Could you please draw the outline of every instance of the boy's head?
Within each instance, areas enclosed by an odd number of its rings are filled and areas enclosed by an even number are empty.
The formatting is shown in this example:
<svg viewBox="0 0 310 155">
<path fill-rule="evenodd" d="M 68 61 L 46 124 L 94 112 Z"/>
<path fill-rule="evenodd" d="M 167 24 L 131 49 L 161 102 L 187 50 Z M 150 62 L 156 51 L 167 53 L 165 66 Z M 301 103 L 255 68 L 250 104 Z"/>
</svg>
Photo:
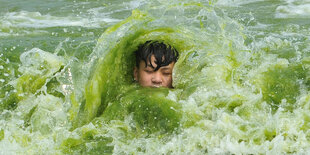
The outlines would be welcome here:
<svg viewBox="0 0 310 155">
<path fill-rule="evenodd" d="M 134 78 L 141 86 L 150 87 L 165 87 L 172 88 L 172 72 L 174 65 L 177 60 L 179 55 L 176 49 L 175 49 L 169 45 L 156 41 L 147 41 L 147 42 L 139 46 L 137 51 L 135 52 L 136 56 L 136 65 L 134 69 Z"/>
</svg>

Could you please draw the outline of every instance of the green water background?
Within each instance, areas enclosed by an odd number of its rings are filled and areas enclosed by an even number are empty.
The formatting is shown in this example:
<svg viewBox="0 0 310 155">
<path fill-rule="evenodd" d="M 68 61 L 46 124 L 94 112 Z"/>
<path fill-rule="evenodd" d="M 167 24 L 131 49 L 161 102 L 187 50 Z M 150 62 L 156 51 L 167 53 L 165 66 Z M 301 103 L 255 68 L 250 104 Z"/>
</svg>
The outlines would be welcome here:
<svg viewBox="0 0 310 155">
<path fill-rule="evenodd" d="M 22 153 L 26 151 L 31 154 L 42 153 L 88 153 L 99 154 L 103 152 L 110 153 L 190 153 L 303 153 L 309 151 L 309 98 L 308 94 L 309 84 L 309 45 L 310 14 L 308 1 L 204 1 L 169 2 L 161 1 L 19 1 L 6 1 L 0 0 L 0 46 L 1 112 L 0 145 L 2 153 Z M 139 17 L 140 13 L 127 21 L 135 27 L 134 22 L 147 21 L 149 16 L 158 20 L 159 26 L 169 27 L 176 32 L 162 38 L 154 33 L 150 37 L 162 39 L 172 43 L 183 53 L 175 71 L 175 91 L 160 90 L 152 95 L 147 94 L 148 90 L 141 89 L 134 86 L 121 86 L 111 84 L 111 88 L 121 88 L 121 92 L 110 91 L 113 95 L 121 94 L 114 103 L 109 101 L 110 105 L 102 117 L 96 117 L 98 112 L 102 114 L 102 106 L 82 109 L 97 102 L 86 98 L 91 94 L 89 98 L 102 96 L 93 90 L 86 91 L 93 85 L 88 83 L 89 79 L 96 82 L 101 75 L 92 77 L 96 70 L 107 72 L 106 67 L 115 60 L 115 56 L 110 56 L 111 60 L 106 62 L 100 59 L 102 54 L 112 51 L 119 38 L 121 45 L 115 49 L 128 50 L 126 41 L 136 37 L 123 31 L 130 27 L 125 22 L 111 29 L 111 35 L 107 33 L 100 38 L 110 38 L 110 40 L 98 39 L 107 28 L 129 17 L 135 9 L 145 12 L 147 17 Z M 105 52 L 99 49 L 104 46 L 113 46 Z M 37 57 L 31 55 L 31 51 L 43 53 Z M 148 38 L 138 38 L 132 46 Z M 146 34 L 138 30 L 131 30 L 135 34 Z M 137 93 L 143 94 L 147 98 L 137 98 Z M 25 59 L 20 58 L 21 54 L 29 52 Z M 120 82 L 128 85 L 128 78 Z M 160 122 L 153 119 L 161 115 Z M 104 67 L 96 67 L 96 61 Z M 174 114 L 169 107 L 177 109 Z M 154 110 L 143 112 L 147 108 Z M 123 34 L 125 41 L 120 40 Z M 160 101 L 152 101 L 158 97 Z M 178 130 L 173 130 L 179 124 Z M 156 110 L 156 114 L 149 113 Z"/>
</svg>

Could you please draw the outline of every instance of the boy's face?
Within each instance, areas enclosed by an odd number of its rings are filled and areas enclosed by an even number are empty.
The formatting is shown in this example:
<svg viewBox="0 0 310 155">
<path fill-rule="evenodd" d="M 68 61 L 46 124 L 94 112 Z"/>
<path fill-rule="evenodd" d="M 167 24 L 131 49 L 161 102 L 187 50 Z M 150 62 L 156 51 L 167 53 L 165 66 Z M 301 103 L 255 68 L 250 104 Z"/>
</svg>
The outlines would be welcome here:
<svg viewBox="0 0 310 155">
<path fill-rule="evenodd" d="M 134 78 L 141 86 L 146 87 L 165 87 L 172 88 L 172 71 L 174 66 L 174 62 L 173 62 L 166 66 L 161 67 L 156 71 L 153 69 L 157 67 L 157 64 L 155 62 L 155 58 L 153 54 L 151 57 L 151 62 L 147 62 L 147 66 L 145 68 L 145 63 L 144 61 L 140 61 L 139 68 L 135 67 L 134 70 Z M 151 67 L 151 63 L 152 64 L 154 68 Z"/>
</svg>

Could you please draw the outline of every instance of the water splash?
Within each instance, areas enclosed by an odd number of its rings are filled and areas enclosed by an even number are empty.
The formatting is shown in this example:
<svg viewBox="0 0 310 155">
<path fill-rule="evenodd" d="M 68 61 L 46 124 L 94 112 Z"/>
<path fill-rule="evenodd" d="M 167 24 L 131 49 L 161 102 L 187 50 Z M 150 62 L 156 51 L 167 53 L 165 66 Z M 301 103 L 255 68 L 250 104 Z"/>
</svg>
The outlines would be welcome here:
<svg viewBox="0 0 310 155">
<path fill-rule="evenodd" d="M 19 77 L 9 83 L 11 91 L 1 100 L 0 129 L 0 141 L 1 153 L 58 154 L 100 154 L 104 153 L 113 154 L 143 153 L 148 154 L 225 154 L 249 154 L 253 153 L 262 154 L 301 153 L 309 152 L 309 77 L 309 32 L 301 33 L 308 28 L 289 24 L 282 28 L 264 23 L 253 14 L 240 23 L 228 15 L 227 10 L 221 8 L 220 1 L 205 2 L 195 1 L 180 2 L 176 1 L 136 1 L 132 5 L 136 8 L 130 17 L 107 29 L 98 40 L 97 45 L 86 61 L 58 55 L 59 49 L 53 54 L 37 48 L 28 51 L 20 55 Z M 174 89 L 164 89 L 141 88 L 133 82 L 132 71 L 134 60 L 133 52 L 138 45 L 148 40 L 158 40 L 166 42 L 175 47 L 181 53 L 173 72 Z M 273 30 L 262 30 L 262 25 L 268 27 Z"/>
</svg>

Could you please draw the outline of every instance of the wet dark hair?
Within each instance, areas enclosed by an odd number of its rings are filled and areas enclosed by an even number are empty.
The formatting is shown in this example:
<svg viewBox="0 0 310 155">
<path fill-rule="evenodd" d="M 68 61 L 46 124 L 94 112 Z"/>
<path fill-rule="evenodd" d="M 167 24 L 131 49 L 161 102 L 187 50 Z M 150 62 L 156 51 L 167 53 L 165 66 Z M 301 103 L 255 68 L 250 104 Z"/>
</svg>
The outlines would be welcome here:
<svg viewBox="0 0 310 155">
<path fill-rule="evenodd" d="M 169 65 L 170 63 L 178 61 L 177 60 L 179 55 L 178 51 L 169 45 L 165 44 L 161 42 L 155 41 L 153 41 L 149 40 L 151 41 L 146 41 L 144 44 L 140 45 L 136 51 L 135 50 L 136 60 L 136 65 L 139 69 L 139 65 L 142 60 L 145 62 L 145 67 L 147 67 L 147 62 L 151 62 L 151 56 L 154 55 L 155 57 L 155 62 L 157 65 L 156 69 L 152 64 L 153 63 L 150 64 L 153 69 L 154 67 L 154 71 L 157 71 L 160 67 Z"/>
</svg>

